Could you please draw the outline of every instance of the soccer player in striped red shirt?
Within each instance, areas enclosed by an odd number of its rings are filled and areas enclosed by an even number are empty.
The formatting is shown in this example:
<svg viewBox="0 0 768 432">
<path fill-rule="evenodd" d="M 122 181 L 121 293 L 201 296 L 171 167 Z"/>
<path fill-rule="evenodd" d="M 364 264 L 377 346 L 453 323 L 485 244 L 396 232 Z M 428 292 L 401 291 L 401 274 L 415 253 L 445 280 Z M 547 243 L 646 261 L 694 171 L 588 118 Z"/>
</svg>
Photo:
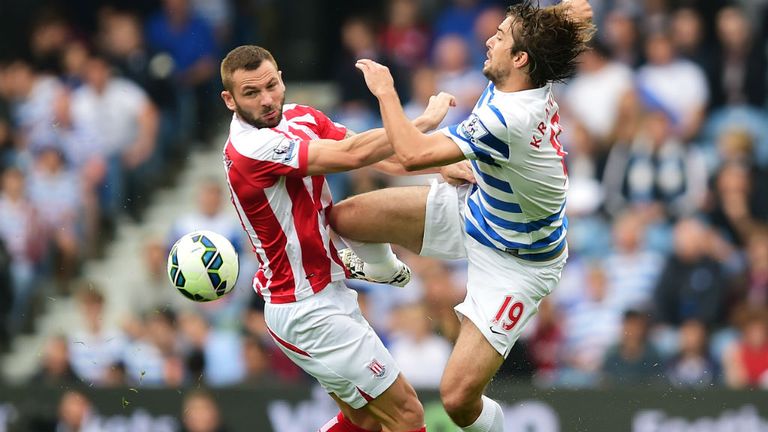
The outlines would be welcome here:
<svg viewBox="0 0 768 432">
<path fill-rule="evenodd" d="M 313 107 L 284 103 L 285 86 L 275 60 L 267 50 L 256 46 L 241 46 L 230 52 L 221 64 L 224 103 L 234 113 L 224 153 L 224 162 L 233 203 L 260 263 L 260 268 L 254 279 L 254 288 L 265 299 L 265 319 L 273 339 L 288 357 L 317 379 L 341 408 L 341 413 L 320 430 L 324 431 L 359 431 L 384 429 L 395 432 L 424 431 L 423 409 L 413 389 L 400 373 L 391 356 L 360 313 L 355 292 L 344 286 L 345 270 L 332 243 L 326 218 L 332 206 L 332 199 L 324 174 L 349 170 L 372 164 L 393 155 L 384 130 L 380 129 L 354 135 Z M 422 131 L 436 128 L 454 100 L 448 94 L 434 97 L 424 114 L 412 123 Z M 388 245 L 378 245 L 391 262 L 399 264 Z"/>
</svg>

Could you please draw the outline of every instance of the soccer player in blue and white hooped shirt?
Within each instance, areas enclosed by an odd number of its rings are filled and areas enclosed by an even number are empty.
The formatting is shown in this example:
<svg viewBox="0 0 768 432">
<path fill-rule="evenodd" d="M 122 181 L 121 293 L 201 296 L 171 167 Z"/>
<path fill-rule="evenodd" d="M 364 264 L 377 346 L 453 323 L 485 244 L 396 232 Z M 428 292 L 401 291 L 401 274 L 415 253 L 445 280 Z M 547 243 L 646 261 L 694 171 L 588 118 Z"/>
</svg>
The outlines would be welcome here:
<svg viewBox="0 0 768 432">
<path fill-rule="evenodd" d="M 332 227 L 343 237 L 360 241 L 397 243 L 423 255 L 444 258 L 468 258 L 467 298 L 455 308 L 462 321 L 457 343 L 441 380 L 441 397 L 448 414 L 464 431 L 503 432 L 504 420 L 500 405 L 482 394 L 543 299 L 557 286 L 567 256 L 565 204 L 568 180 L 564 159 L 565 153 L 557 138 L 560 132 L 558 106 L 552 97 L 551 83 L 573 76 L 577 57 L 585 48 L 594 31 L 588 0 L 572 0 L 556 6 L 539 8 L 528 2 L 509 8 L 504 20 L 486 44 L 488 50 L 483 72 L 491 81 L 467 120 L 427 136 L 412 126 L 404 114 L 387 68 L 370 60 L 357 61 L 371 92 L 378 98 L 385 128 L 400 164 L 408 171 L 448 165 L 468 158 L 470 166 L 454 166 L 443 171 L 444 178 L 471 177 L 476 183 L 459 186 L 436 182 L 430 187 L 385 189 L 354 197 L 335 206 L 330 217 Z M 353 256 L 345 256 L 345 264 L 364 278 L 366 266 Z"/>
</svg>

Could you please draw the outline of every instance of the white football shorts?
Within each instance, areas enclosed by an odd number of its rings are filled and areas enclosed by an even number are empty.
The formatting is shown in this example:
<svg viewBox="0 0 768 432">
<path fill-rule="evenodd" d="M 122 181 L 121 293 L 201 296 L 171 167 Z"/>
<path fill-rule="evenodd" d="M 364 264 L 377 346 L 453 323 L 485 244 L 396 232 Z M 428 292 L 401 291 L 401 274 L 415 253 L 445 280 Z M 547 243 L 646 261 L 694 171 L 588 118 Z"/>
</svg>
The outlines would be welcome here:
<svg viewBox="0 0 768 432">
<path fill-rule="evenodd" d="M 467 318 L 471 320 L 495 349 L 506 358 L 514 344 L 520 336 L 527 322 L 537 313 L 540 302 L 558 285 L 567 257 L 567 249 L 559 256 L 550 261 L 540 262 L 526 261 L 508 253 L 482 245 L 466 233 L 464 222 L 463 211 L 471 185 L 455 187 L 449 184 L 433 181 L 427 199 L 425 229 L 421 255 L 444 259 L 466 258 L 468 262 L 468 278 L 466 299 L 454 308 L 460 319 Z"/>
<path fill-rule="evenodd" d="M 400 372 L 393 358 L 362 314 L 357 301 L 357 292 L 348 288 L 341 282 L 333 282 L 318 293 L 293 303 L 277 304 L 266 303 L 265 308 L 265 321 L 275 342 L 290 359 L 308 373 L 317 379 L 327 392 L 335 394 L 354 409 L 362 408 L 369 401 L 377 397 L 393 384 Z"/>
</svg>

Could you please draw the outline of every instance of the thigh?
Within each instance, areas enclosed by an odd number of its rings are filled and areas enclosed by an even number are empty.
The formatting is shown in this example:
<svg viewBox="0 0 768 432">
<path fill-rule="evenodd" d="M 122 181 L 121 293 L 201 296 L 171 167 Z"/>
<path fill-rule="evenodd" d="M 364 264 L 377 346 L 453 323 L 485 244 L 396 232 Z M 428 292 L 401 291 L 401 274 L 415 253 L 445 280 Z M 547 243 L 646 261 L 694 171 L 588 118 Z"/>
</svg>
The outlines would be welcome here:
<svg viewBox="0 0 768 432">
<path fill-rule="evenodd" d="M 412 187 L 386 188 L 351 197 L 334 205 L 328 218 L 332 229 L 341 236 L 353 240 L 372 243 L 393 243 L 403 246 L 416 253 L 420 251 L 424 232 L 426 205 L 429 188 L 428 186 Z"/>
<path fill-rule="evenodd" d="M 357 302 L 356 293 L 340 284 L 332 284 L 321 292 L 299 302 L 286 305 L 268 304 L 265 308 L 265 318 L 272 337 L 283 352 L 295 363 L 315 378 L 325 389 L 353 408 L 359 409 L 388 389 L 399 375 L 399 370 L 390 354 L 360 312 Z"/>
</svg>

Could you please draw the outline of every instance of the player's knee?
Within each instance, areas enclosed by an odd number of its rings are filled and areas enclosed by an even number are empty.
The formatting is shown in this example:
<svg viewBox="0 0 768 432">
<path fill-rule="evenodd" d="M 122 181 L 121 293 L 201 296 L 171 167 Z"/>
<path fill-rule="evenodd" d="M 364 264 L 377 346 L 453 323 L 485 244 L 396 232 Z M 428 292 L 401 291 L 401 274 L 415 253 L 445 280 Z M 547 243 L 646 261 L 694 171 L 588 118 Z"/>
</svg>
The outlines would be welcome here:
<svg viewBox="0 0 768 432">
<path fill-rule="evenodd" d="M 468 383 L 459 381 L 455 382 L 443 381 L 440 387 L 440 392 L 441 400 L 446 411 L 452 419 L 461 418 L 467 413 L 473 410 L 473 406 L 477 401 L 481 399 L 482 392 L 475 389 Z"/>
<path fill-rule="evenodd" d="M 344 236 L 349 228 L 350 222 L 354 220 L 354 214 L 358 212 L 359 206 L 354 198 L 350 198 L 333 205 L 329 214 L 328 215 L 328 222 L 333 230 L 340 235 Z"/>
</svg>

